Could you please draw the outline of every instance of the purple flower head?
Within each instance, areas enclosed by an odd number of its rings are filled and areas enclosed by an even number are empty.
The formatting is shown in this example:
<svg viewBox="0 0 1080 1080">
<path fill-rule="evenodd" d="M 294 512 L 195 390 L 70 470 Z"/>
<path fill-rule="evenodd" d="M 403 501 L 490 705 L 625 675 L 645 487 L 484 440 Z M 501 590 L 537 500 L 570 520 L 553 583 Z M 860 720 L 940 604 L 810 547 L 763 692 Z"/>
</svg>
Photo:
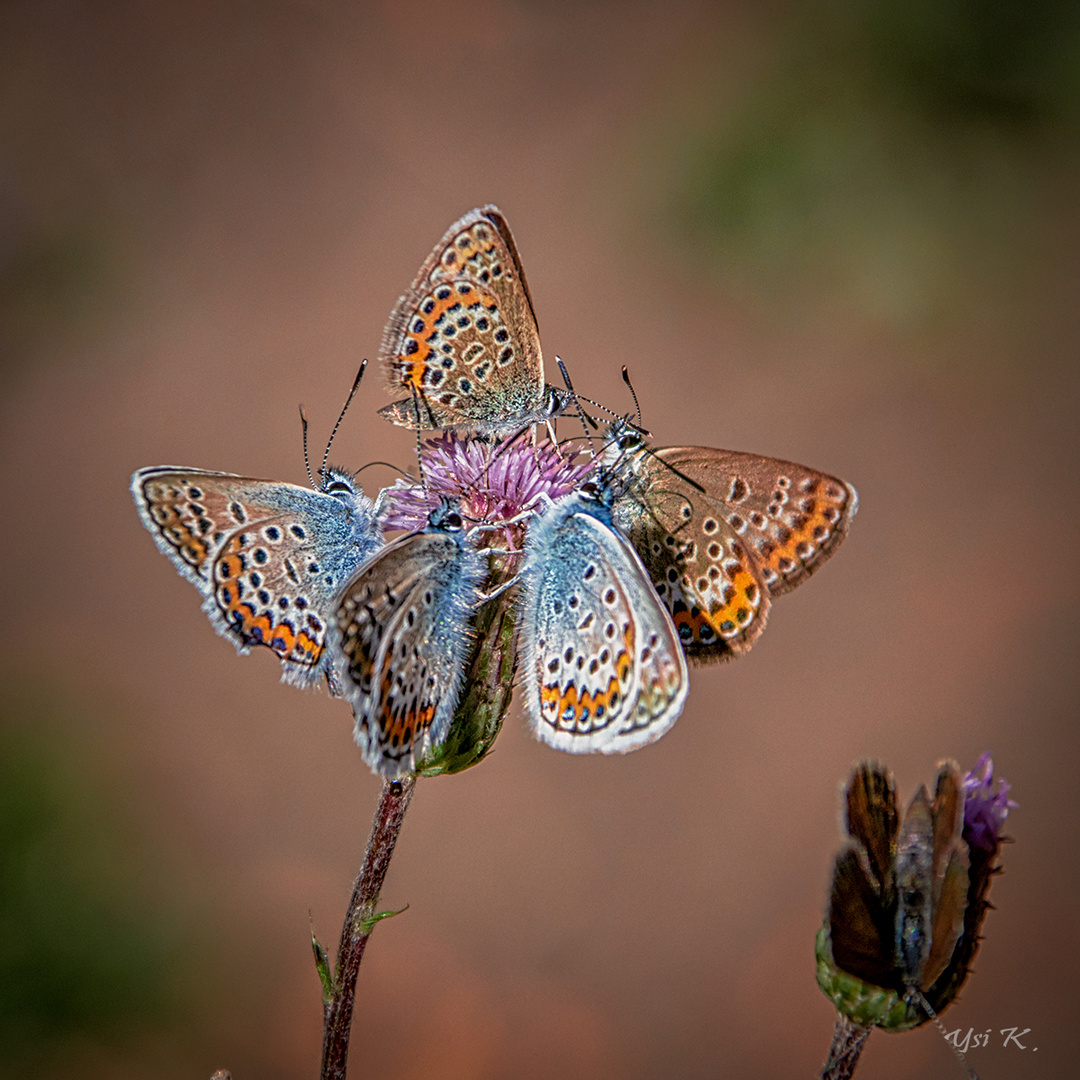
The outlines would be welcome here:
<svg viewBox="0 0 1080 1080">
<path fill-rule="evenodd" d="M 460 513 L 469 521 L 501 525 L 508 551 L 520 551 L 525 523 L 514 519 L 535 507 L 543 494 L 554 500 L 576 489 L 593 467 L 593 460 L 575 451 L 568 452 L 546 440 L 535 446 L 525 436 L 494 444 L 449 433 L 425 442 L 420 449 L 424 485 L 400 480 L 384 492 L 381 520 L 383 528 L 417 530 L 426 526 L 428 517 L 444 497 L 460 500 Z"/>
<path fill-rule="evenodd" d="M 993 763 L 989 753 L 983 752 L 975 767 L 964 779 L 965 802 L 963 835 L 969 846 L 991 854 L 996 851 L 1000 843 L 1004 823 L 1010 809 L 1019 805 L 1007 797 L 1011 786 L 1002 779 L 998 779 L 998 792 L 994 792 Z"/>
</svg>

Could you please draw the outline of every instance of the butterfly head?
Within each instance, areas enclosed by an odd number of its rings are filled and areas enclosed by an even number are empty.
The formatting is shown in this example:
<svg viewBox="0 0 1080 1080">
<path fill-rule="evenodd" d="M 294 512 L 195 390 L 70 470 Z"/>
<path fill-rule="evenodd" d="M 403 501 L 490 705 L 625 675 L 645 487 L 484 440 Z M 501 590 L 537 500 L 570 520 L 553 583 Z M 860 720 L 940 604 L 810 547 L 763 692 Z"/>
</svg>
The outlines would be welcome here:
<svg viewBox="0 0 1080 1080">
<path fill-rule="evenodd" d="M 591 478 L 582 483 L 578 489 L 578 496 L 588 503 L 610 510 L 619 494 L 622 486 L 620 477 L 615 472 L 604 470 L 593 474 Z"/>
<path fill-rule="evenodd" d="M 334 467 L 330 467 L 322 470 L 319 490 L 323 493 L 347 501 L 360 493 L 360 488 L 356 483 L 353 475 L 344 470 Z"/>
<path fill-rule="evenodd" d="M 620 417 L 607 424 L 603 447 L 596 459 L 593 473 L 589 480 L 595 490 L 594 497 L 607 505 L 613 505 L 615 501 L 644 491 L 649 484 L 642 465 L 645 455 L 650 453 L 646 441 L 648 433 L 626 417 Z"/>
<path fill-rule="evenodd" d="M 447 497 L 443 497 L 436 508 L 429 515 L 429 527 L 434 530 L 450 533 L 459 533 L 464 530 L 465 524 L 458 501 Z"/>
<path fill-rule="evenodd" d="M 541 420 L 550 420 L 564 413 L 576 400 L 571 390 L 557 387 L 547 384 L 544 389 L 541 408 Z"/>
<path fill-rule="evenodd" d="M 649 453 L 647 439 L 649 433 L 626 417 L 619 417 L 606 424 L 603 445 L 597 460 L 601 468 L 621 474 L 627 478 L 632 474 L 640 471 L 642 458 Z"/>
<path fill-rule="evenodd" d="M 374 530 L 378 512 L 377 506 L 364 494 L 353 473 L 334 466 L 324 467 L 319 472 L 320 483 L 317 489 L 320 493 L 339 500 L 348 510 L 351 516 L 355 519 L 368 531 Z"/>
</svg>

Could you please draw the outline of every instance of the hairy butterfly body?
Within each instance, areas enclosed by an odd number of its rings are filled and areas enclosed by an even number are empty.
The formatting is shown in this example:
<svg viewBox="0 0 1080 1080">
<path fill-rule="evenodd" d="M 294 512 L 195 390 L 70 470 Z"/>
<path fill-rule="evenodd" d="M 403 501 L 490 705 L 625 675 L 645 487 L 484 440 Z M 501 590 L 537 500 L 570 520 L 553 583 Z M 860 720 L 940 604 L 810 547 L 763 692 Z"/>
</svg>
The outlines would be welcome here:
<svg viewBox="0 0 1080 1080">
<path fill-rule="evenodd" d="M 857 508 L 856 489 L 842 480 L 794 463 L 751 454 L 700 447 L 648 448 L 640 431 L 625 421 L 611 424 L 600 465 L 615 472 L 620 479 L 612 519 L 637 550 L 660 597 L 673 618 L 687 656 L 694 662 L 711 662 L 739 656 L 748 651 L 763 631 L 772 599 L 794 588 L 814 572 L 842 543 Z"/>
<path fill-rule="evenodd" d="M 452 225 L 421 268 L 410 290 L 398 301 L 385 330 L 380 352 L 384 373 L 392 389 L 405 388 L 411 395 L 380 410 L 380 414 L 397 425 L 419 429 L 455 428 L 497 438 L 558 415 L 570 401 L 567 392 L 545 384 L 538 327 L 524 272 L 508 225 L 496 206 L 485 206 L 471 211 Z"/>
<path fill-rule="evenodd" d="M 472 644 L 471 619 L 481 600 L 481 587 L 487 568 L 487 558 L 472 546 L 457 510 L 446 501 L 432 513 L 427 528 L 395 539 L 355 573 L 341 592 L 332 618 L 331 639 L 339 684 L 354 710 L 356 721 L 355 737 L 367 763 L 377 772 L 390 780 L 413 771 L 419 759 L 444 740 L 459 699 L 464 667 Z"/>
<path fill-rule="evenodd" d="M 336 694 L 325 638 L 338 592 L 355 570 L 383 544 L 374 506 L 346 472 L 335 469 L 324 470 L 319 490 L 200 469 L 165 466 L 140 469 L 133 475 L 131 488 L 140 517 L 157 545 L 203 596 L 203 607 L 215 629 L 246 654 L 254 644 L 270 648 L 281 659 L 284 681 L 303 687 L 313 686 L 325 675 Z"/>
<path fill-rule="evenodd" d="M 522 566 L 519 641 L 523 651 L 525 704 L 534 734 L 549 745 L 564 751 L 616 753 L 635 749 L 660 737 L 681 714 L 688 687 L 687 668 L 673 622 L 658 599 L 639 556 L 612 524 L 611 494 L 605 485 L 590 484 L 551 503 L 531 519 Z"/>
</svg>

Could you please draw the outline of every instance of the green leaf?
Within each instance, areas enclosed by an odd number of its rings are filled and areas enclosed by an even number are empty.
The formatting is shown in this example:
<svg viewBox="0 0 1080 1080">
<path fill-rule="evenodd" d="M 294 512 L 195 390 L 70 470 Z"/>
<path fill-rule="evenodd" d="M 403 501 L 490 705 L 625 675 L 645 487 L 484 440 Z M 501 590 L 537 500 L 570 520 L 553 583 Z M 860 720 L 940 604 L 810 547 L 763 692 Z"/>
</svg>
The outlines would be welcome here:
<svg viewBox="0 0 1080 1080">
<path fill-rule="evenodd" d="M 323 997 L 324 1003 L 329 1001 L 334 994 L 336 987 L 328 956 L 325 950 L 312 932 L 311 941 L 317 970 L 323 990 Z"/>
<path fill-rule="evenodd" d="M 396 911 L 384 911 L 375 913 L 367 918 L 360 920 L 360 929 L 362 934 L 367 935 L 371 933 L 375 925 L 381 920 L 399 915 L 408 909 L 408 904 L 404 907 Z"/>
</svg>

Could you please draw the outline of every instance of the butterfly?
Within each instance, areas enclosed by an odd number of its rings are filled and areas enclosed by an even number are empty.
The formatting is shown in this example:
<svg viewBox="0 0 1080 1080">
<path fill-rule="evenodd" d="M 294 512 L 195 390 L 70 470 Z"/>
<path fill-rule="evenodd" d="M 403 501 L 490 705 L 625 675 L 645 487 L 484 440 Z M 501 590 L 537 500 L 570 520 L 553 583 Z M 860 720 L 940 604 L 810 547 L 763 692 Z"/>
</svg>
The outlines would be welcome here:
<svg viewBox="0 0 1080 1080">
<path fill-rule="evenodd" d="M 932 800 L 924 785 L 912 798 L 902 818 L 898 814 L 892 777 L 876 762 L 863 762 L 854 770 L 845 793 L 845 821 L 850 843 L 836 858 L 827 919 L 833 960 L 837 968 L 867 982 L 907 997 L 925 993 L 937 1008 L 951 980 L 945 976 L 964 930 L 969 888 L 969 853 L 963 835 L 965 794 L 958 768 L 951 761 L 941 764 Z M 941 994 L 931 990 L 941 978 Z"/>
<path fill-rule="evenodd" d="M 489 205 L 471 211 L 452 225 L 422 266 L 409 291 L 398 302 L 385 329 L 380 352 L 384 373 L 392 389 L 405 388 L 411 396 L 382 408 L 379 414 L 397 425 L 418 429 L 455 428 L 495 439 L 558 415 L 570 402 L 570 393 L 545 383 L 537 320 L 520 259 L 506 220 L 497 208 Z"/>
<path fill-rule="evenodd" d="M 640 429 L 625 420 L 610 423 L 599 465 L 620 477 L 613 506 L 613 524 L 631 540 L 676 627 L 689 660 L 700 664 L 740 656 L 749 650 L 764 629 L 772 599 L 798 586 L 834 552 L 845 536 L 857 508 L 857 493 L 850 484 L 802 465 L 752 454 L 701 447 L 649 448 Z"/>
<path fill-rule="evenodd" d="M 335 599 L 348 578 L 383 544 L 375 507 L 347 473 L 333 468 L 321 470 L 321 486 L 316 489 L 198 469 L 163 466 L 140 469 L 133 475 L 131 488 L 140 517 L 160 550 L 168 556 L 182 576 L 195 585 L 204 598 L 203 607 L 215 629 L 246 654 L 254 644 L 270 648 L 281 659 L 283 681 L 305 688 L 326 677 L 332 694 L 337 691 L 327 652 L 327 628 L 336 608 Z"/>
<path fill-rule="evenodd" d="M 603 478 L 549 503 L 530 519 L 520 576 L 519 648 L 523 654 L 523 677 L 526 708 L 535 736 L 557 749 L 572 752 L 618 753 L 635 749 L 660 737 L 681 714 L 688 688 L 688 671 L 675 626 L 653 588 L 641 559 L 612 523 L 612 488 Z"/>
<path fill-rule="evenodd" d="M 331 618 L 330 637 L 337 679 L 356 717 L 355 738 L 369 767 L 389 780 L 411 773 L 427 751 L 444 740 L 457 705 L 465 664 L 474 639 L 469 625 L 482 597 L 481 586 L 487 571 L 487 557 L 470 543 L 461 515 L 450 500 L 443 500 L 431 514 L 426 529 L 395 538 L 355 572 L 340 592 Z"/>
</svg>

